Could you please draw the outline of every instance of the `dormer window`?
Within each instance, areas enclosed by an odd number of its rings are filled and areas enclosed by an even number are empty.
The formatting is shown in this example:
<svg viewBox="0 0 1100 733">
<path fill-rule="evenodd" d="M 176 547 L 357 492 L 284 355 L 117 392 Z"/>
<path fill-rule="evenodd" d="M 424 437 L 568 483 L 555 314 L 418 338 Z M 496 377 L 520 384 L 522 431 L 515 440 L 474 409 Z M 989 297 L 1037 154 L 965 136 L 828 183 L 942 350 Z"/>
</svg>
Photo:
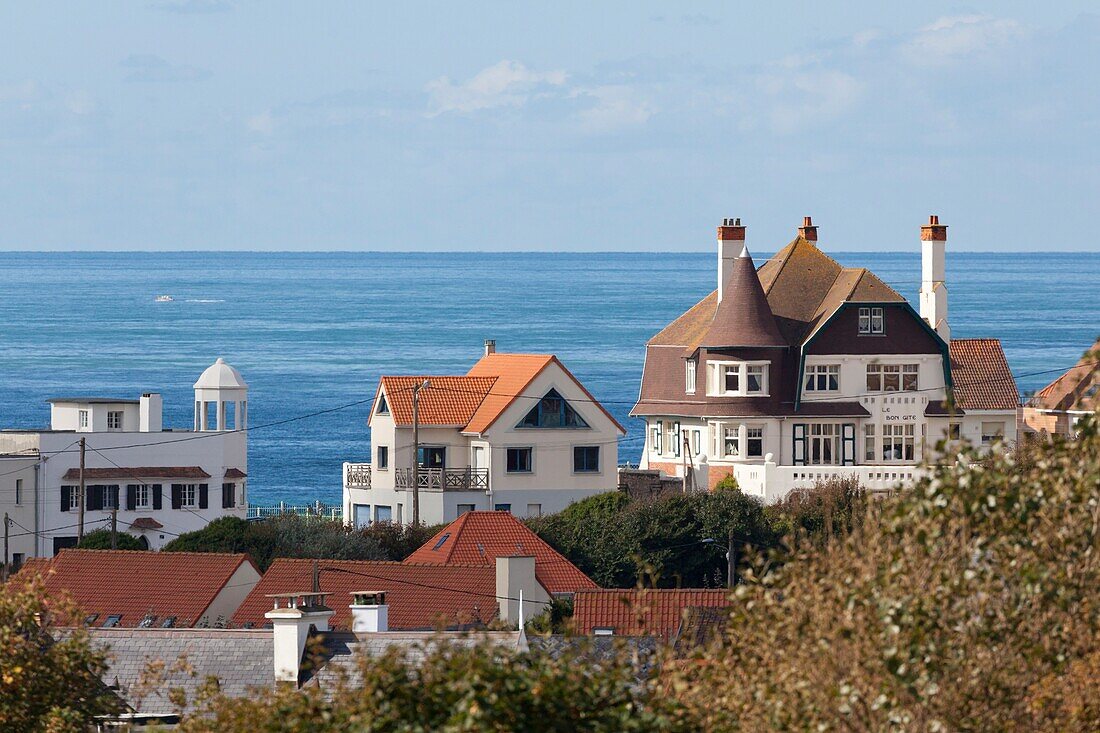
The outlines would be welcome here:
<svg viewBox="0 0 1100 733">
<path fill-rule="evenodd" d="M 861 307 L 859 310 L 859 335 L 880 335 L 884 334 L 884 309 L 881 307 Z"/>
<path fill-rule="evenodd" d="M 551 388 L 528 413 L 516 427 L 521 428 L 588 428 L 589 426 L 585 421 L 563 397 L 555 390 Z"/>
<path fill-rule="evenodd" d="M 696 391 L 697 367 L 697 359 L 688 359 L 685 363 L 685 390 L 687 394 L 694 394 Z"/>
<path fill-rule="evenodd" d="M 384 394 L 380 394 L 378 400 L 378 405 L 376 410 L 376 414 L 383 415 L 388 415 L 390 411 Z"/>
<path fill-rule="evenodd" d="M 707 396 L 768 396 L 769 388 L 769 362 L 762 361 L 758 362 L 708 362 Z"/>
</svg>

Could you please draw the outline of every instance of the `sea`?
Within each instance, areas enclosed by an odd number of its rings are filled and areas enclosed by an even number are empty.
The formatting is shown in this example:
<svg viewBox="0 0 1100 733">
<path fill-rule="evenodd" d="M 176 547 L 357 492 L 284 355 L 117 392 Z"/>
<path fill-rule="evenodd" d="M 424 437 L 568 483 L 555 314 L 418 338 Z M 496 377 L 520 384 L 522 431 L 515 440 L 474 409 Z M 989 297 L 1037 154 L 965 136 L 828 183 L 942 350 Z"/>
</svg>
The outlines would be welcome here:
<svg viewBox="0 0 1100 733">
<path fill-rule="evenodd" d="M 715 253 L 247 252 L 70 253 L 0 252 L 0 428 L 46 428 L 49 420 L 48 397 L 75 395 L 135 398 L 148 390 L 163 394 L 165 427 L 190 428 L 194 380 L 219 356 L 236 366 L 249 384 L 249 490 L 252 503 L 341 503 L 341 462 L 369 460 L 368 411 L 380 374 L 462 374 L 482 355 L 484 339 L 495 339 L 499 351 L 555 353 L 629 431 L 620 444 L 619 461 L 637 461 L 643 443 L 643 427 L 627 415 L 638 393 L 646 340 L 715 287 Z M 1075 362 L 1100 334 L 1100 253 L 948 253 L 949 319 L 954 337 L 1000 337 L 1021 393 L 1035 392 Z M 920 282 L 920 252 L 829 253 L 844 265 L 868 267 L 915 304 Z M 173 302 L 154 302 L 161 293 L 173 296 Z"/>
</svg>

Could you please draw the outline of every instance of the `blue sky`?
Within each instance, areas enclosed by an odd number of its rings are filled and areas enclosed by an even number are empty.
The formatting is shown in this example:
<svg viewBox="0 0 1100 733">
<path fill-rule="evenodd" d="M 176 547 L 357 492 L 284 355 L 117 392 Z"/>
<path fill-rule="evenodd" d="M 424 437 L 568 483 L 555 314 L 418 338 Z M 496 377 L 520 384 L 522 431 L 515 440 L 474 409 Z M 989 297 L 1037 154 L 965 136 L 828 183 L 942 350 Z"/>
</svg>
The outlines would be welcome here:
<svg viewBox="0 0 1100 733">
<path fill-rule="evenodd" d="M 828 250 L 914 249 L 920 222 L 935 211 L 951 228 L 950 245 L 961 250 L 1097 250 L 1100 182 L 1100 17 L 1088 12 L 1095 2 L 648 3 L 644 2 L 304 3 L 170 0 L 134 3 L 5 3 L 0 17 L 0 249 L 262 249 L 711 250 L 718 220 L 738 215 L 748 223 L 750 249 L 772 250 L 789 240 L 802 215 L 813 215 Z"/>
</svg>

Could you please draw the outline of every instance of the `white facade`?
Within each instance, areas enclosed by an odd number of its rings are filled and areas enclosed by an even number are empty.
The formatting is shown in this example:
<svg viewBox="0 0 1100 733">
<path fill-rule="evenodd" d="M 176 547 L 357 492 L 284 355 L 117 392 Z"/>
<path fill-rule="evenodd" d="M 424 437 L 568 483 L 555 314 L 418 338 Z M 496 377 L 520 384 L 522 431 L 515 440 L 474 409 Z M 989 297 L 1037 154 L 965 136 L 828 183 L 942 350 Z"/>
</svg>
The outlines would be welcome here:
<svg viewBox="0 0 1100 733">
<path fill-rule="evenodd" d="M 247 513 L 247 428 L 246 385 L 237 372 L 219 359 L 196 384 L 196 424 L 201 424 L 199 412 L 208 402 L 215 417 L 203 431 L 163 429 L 160 395 L 148 392 L 138 400 L 115 400 L 107 398 L 63 398 L 51 400 L 51 430 L 41 431 L 7 430 L 0 432 L 0 475 L 21 465 L 19 472 L 0 476 L 0 512 L 9 511 L 26 530 L 13 527 L 12 534 L 25 532 L 16 551 L 30 556 L 52 556 L 58 549 L 75 544 L 79 529 L 79 441 L 85 439 L 85 532 L 109 527 L 114 496 L 118 496 L 117 529 L 145 539 L 151 549 L 157 549 L 184 532 L 200 529 L 214 519 L 228 515 L 244 518 Z M 237 383 L 223 387 L 209 386 L 210 377 L 222 374 L 226 367 L 236 375 Z M 14 479 L 21 479 L 21 503 L 15 504 Z M 227 409 L 232 420 L 224 420 Z"/>
<path fill-rule="evenodd" d="M 422 450 L 442 450 L 445 462 L 443 469 L 420 468 L 420 521 L 429 525 L 450 522 L 466 510 L 506 510 L 521 518 L 557 512 L 576 501 L 617 488 L 618 440 L 625 432 L 554 359 L 524 389 L 484 432 L 466 432 L 463 427 L 420 426 L 419 443 Z M 407 482 L 413 459 L 413 432 L 410 426 L 396 425 L 391 414 L 378 414 L 377 405 L 371 420 L 372 460 L 368 463 L 344 463 L 343 508 L 345 520 L 359 526 L 375 521 L 412 522 L 413 493 Z M 540 399 L 554 390 L 580 415 L 587 428 L 531 428 L 518 425 Z M 509 470 L 509 450 L 529 453 L 529 470 Z M 596 465 L 576 465 L 577 449 L 589 449 L 586 455 Z"/>
</svg>

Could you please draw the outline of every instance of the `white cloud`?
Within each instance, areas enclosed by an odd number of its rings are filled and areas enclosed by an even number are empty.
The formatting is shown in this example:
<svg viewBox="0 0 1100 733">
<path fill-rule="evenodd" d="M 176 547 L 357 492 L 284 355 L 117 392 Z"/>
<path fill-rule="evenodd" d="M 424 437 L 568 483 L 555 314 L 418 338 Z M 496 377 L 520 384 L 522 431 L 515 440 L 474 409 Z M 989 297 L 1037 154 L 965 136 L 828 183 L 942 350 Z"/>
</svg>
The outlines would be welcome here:
<svg viewBox="0 0 1100 733">
<path fill-rule="evenodd" d="M 127 81 L 139 82 L 166 83 L 200 81 L 210 78 L 211 72 L 207 70 L 185 65 L 174 65 L 154 54 L 132 54 L 119 63 L 123 67 L 131 70 L 126 77 Z"/>
<path fill-rule="evenodd" d="M 96 106 L 94 100 L 88 92 L 83 90 L 79 90 L 70 93 L 66 96 L 65 103 L 68 110 L 74 114 L 79 115 L 86 115 L 94 112 Z"/>
<path fill-rule="evenodd" d="M 655 113 L 655 108 L 648 100 L 639 98 L 637 90 L 629 85 L 606 85 L 574 90 L 570 96 L 577 98 L 590 98 L 595 102 L 592 106 L 577 113 L 577 118 L 585 131 L 599 133 L 644 124 Z"/>
<path fill-rule="evenodd" d="M 562 87 L 568 78 L 564 71 L 536 72 L 517 61 L 503 60 L 494 65 L 486 68 L 464 83 L 457 84 L 447 77 L 442 77 L 429 83 L 426 88 L 431 95 L 434 115 L 450 112 L 469 113 L 481 110 L 505 107 L 519 107 L 538 95 L 556 87 Z"/>
<path fill-rule="evenodd" d="M 963 58 L 990 53 L 1024 36 L 1024 29 L 1016 20 L 973 14 L 956 16 L 945 16 L 920 29 L 902 49 L 903 56 L 912 63 L 928 66 L 947 65 Z"/>
<path fill-rule="evenodd" d="M 266 135 L 271 134 L 274 130 L 274 119 L 269 109 L 262 112 L 249 118 L 246 122 L 246 126 L 250 132 Z"/>
<path fill-rule="evenodd" d="M 765 107 L 768 123 L 773 131 L 782 134 L 792 133 L 819 122 L 835 119 L 851 110 L 862 96 L 863 84 L 852 75 L 838 70 L 822 69 L 784 69 L 763 75 L 757 80 L 758 88 L 763 94 L 762 103 Z"/>
</svg>

